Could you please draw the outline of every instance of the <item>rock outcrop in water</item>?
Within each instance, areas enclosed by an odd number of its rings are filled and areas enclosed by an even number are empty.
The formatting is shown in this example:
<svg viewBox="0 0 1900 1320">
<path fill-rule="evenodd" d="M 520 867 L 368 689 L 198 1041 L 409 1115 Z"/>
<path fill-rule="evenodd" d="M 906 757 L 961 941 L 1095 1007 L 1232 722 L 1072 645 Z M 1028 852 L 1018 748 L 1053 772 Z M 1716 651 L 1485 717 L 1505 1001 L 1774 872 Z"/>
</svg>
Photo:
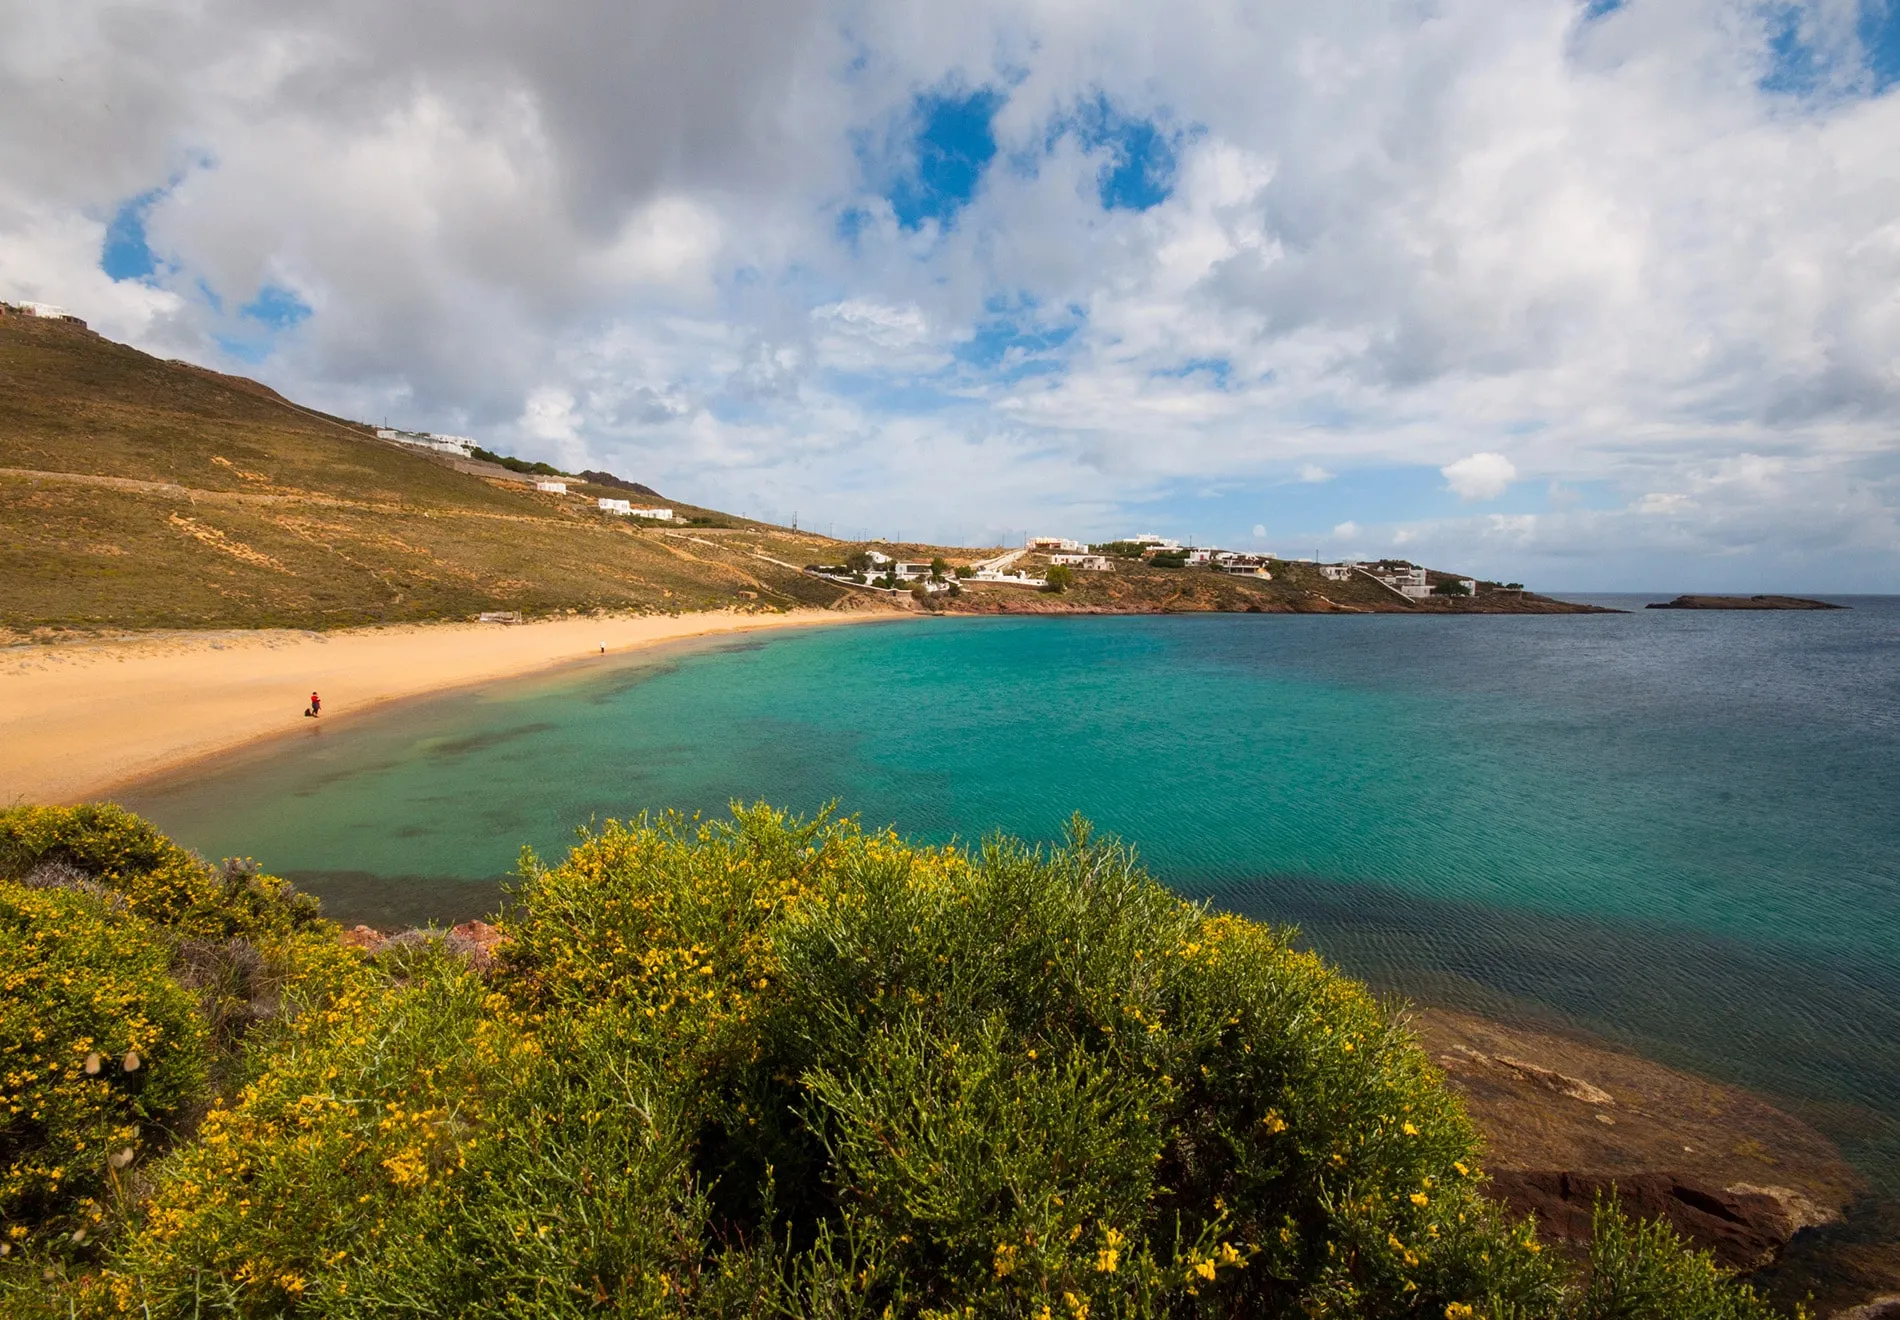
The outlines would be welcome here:
<svg viewBox="0 0 1900 1320">
<path fill-rule="evenodd" d="M 1865 1185 L 1832 1144 L 1808 1125 L 1747 1092 L 1684 1074 L 1634 1055 L 1533 1029 L 1517 1028 L 1442 1009 L 1425 1010 L 1413 1024 L 1484 1135 L 1494 1194 L 1520 1212 L 1535 1214 L 1545 1235 L 1577 1246 L 1588 1242 L 1593 1201 L 1613 1187 L 1631 1213 L 1664 1220 L 1733 1269 L 1754 1270 L 1773 1262 L 1800 1231 L 1838 1222 Z"/>
<path fill-rule="evenodd" d="M 1669 602 L 1647 604 L 1646 609 L 1724 610 L 1836 610 L 1848 607 L 1812 599 L 1775 595 L 1731 596 L 1705 595 L 1682 595 Z"/>
</svg>

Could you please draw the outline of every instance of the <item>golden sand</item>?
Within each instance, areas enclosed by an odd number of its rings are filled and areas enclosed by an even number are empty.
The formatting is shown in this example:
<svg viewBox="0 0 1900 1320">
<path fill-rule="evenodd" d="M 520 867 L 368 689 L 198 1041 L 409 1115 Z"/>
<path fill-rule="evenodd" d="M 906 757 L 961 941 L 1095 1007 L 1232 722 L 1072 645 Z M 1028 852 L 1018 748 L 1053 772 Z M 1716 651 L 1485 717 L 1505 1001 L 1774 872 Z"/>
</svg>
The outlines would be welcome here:
<svg viewBox="0 0 1900 1320">
<path fill-rule="evenodd" d="M 402 699 L 594 660 L 674 640 L 745 631 L 844 622 L 878 616 L 805 609 L 781 614 L 710 613 L 570 619 L 512 625 L 468 624 L 405 625 L 324 633 L 289 630 L 171 634 L 118 640 L 19 647 L 0 652 L 0 805 L 71 802 L 102 796 L 121 785 L 252 741 L 308 727 L 304 710 L 313 689 L 322 695 L 322 719 L 333 719 Z"/>
</svg>

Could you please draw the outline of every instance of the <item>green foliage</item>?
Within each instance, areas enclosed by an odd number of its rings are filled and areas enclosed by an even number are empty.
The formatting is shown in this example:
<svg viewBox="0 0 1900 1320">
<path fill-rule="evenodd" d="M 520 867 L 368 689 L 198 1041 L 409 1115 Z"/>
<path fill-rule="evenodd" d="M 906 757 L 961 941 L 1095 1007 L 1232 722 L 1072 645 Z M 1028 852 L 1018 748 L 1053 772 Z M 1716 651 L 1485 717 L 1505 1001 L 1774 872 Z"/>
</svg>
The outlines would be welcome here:
<svg viewBox="0 0 1900 1320">
<path fill-rule="evenodd" d="M 0 811 L 0 879 L 19 879 L 44 867 L 120 895 L 132 912 L 188 938 L 218 940 L 239 936 L 283 935 L 316 919 L 317 903 L 279 878 L 263 875 L 244 863 L 215 869 L 173 843 L 143 819 L 113 804 L 85 804 L 73 807 L 21 807 Z"/>
<path fill-rule="evenodd" d="M 930 575 L 933 580 L 941 581 L 951 571 L 951 567 L 947 560 L 940 556 L 934 556 L 930 563 Z"/>
<path fill-rule="evenodd" d="M 192 994 L 168 975 L 173 947 L 163 931 L 130 912 L 119 897 L 0 881 L 0 1241 L 23 1250 L 34 1235 L 75 1234 L 80 1243 L 104 1221 L 107 1189 L 135 1156 L 201 1096 L 207 1073 L 207 1032 Z"/>
<path fill-rule="evenodd" d="M 858 573 L 867 573 L 873 566 L 874 562 L 868 550 L 858 549 L 850 552 L 845 558 L 845 565 L 852 571 Z"/>
<path fill-rule="evenodd" d="M 244 1068 L 195 1134 L 150 1171 L 150 1192 L 100 1268 L 33 1298 L 0 1271 L 0 1298 L 92 1315 L 934 1316 L 1345 1316 L 1461 1320 L 1753 1320 L 1765 1314 L 1658 1230 L 1599 1224 L 1598 1278 L 1584 1291 L 1482 1195 L 1472 1130 L 1426 1058 L 1367 994 L 1270 928 L 1181 901 L 1077 820 L 1064 847 L 923 848 L 828 817 L 802 822 L 758 806 L 717 824 L 672 817 L 600 828 L 550 870 L 526 855 L 499 965 L 486 979 L 436 941 L 400 943 L 371 962 L 318 937 L 297 935 L 286 1012 L 247 1040 Z M 95 906 L 101 899 L 60 891 L 47 901 Z M 140 965 L 162 984 L 162 955 Z"/>
<path fill-rule="evenodd" d="M 564 476 L 568 475 L 544 462 L 522 460 L 515 457 L 501 455 L 475 446 L 471 452 L 471 456 L 479 460 L 499 465 L 512 472 L 544 476 Z"/>
<path fill-rule="evenodd" d="M 1145 552 L 1146 547 L 1142 543 L 1129 541 L 1115 541 L 1106 543 L 1092 545 L 1090 549 L 1092 553 L 1114 557 L 1127 558 L 1140 558 Z"/>
<path fill-rule="evenodd" d="M 1599 1198 L 1594 1210 L 1589 1282 L 1576 1313 L 1579 1320 L 1770 1320 L 1778 1313 L 1747 1287 L 1737 1286 L 1708 1253 L 1688 1249 L 1664 1221 L 1634 1222 L 1621 1215 L 1613 1198 Z"/>
<path fill-rule="evenodd" d="M 1461 581 L 1447 581 L 1436 584 L 1431 588 L 1432 594 L 1447 596 L 1464 597 L 1472 594 L 1469 588 Z"/>
<path fill-rule="evenodd" d="M 1155 554 L 1147 560 L 1151 567 L 1177 569 L 1187 567 L 1187 557 L 1185 553 L 1163 551 Z"/>
<path fill-rule="evenodd" d="M 1049 591 L 1060 593 L 1069 589 L 1074 584 L 1074 570 L 1068 566 L 1059 564 L 1050 566 L 1045 573 L 1045 580 Z"/>
</svg>

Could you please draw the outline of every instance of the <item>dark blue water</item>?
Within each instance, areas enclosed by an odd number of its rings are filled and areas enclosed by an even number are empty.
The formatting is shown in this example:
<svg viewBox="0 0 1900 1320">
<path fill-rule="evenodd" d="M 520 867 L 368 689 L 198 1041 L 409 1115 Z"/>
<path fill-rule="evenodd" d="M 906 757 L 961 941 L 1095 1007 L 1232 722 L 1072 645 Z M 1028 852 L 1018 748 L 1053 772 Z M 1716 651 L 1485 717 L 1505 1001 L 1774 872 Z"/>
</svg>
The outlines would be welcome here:
<svg viewBox="0 0 1900 1320">
<path fill-rule="evenodd" d="M 666 807 L 718 812 L 729 800 L 762 798 L 806 812 L 830 802 L 923 839 L 976 838 L 991 830 L 1052 839 L 1073 810 L 1138 844 L 1153 871 L 1180 889 L 1253 915 L 1295 923 L 1327 954 L 1384 988 L 1436 1002 L 1584 1027 L 1676 1063 L 1778 1095 L 1826 1127 L 1871 1169 L 1900 1169 L 1900 598 L 1848 598 L 1852 612 L 1455 618 L 1250 616 L 943 620 L 781 634 L 442 698 L 257 750 L 127 798 L 181 840 L 212 855 L 249 854 L 324 895 L 335 915 L 384 922 L 485 911 L 522 844 L 557 856 L 578 822 Z"/>
</svg>

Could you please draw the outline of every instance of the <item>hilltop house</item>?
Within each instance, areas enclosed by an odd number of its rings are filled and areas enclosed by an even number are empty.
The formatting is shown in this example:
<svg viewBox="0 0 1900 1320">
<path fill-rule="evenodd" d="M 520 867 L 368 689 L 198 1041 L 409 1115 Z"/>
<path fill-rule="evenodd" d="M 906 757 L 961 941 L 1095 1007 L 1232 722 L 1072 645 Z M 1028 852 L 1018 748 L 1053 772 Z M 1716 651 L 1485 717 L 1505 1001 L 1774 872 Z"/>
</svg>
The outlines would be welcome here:
<svg viewBox="0 0 1900 1320">
<path fill-rule="evenodd" d="M 378 438 L 450 454 L 464 458 L 472 458 L 475 443 L 471 438 L 383 428 L 375 431 Z"/>
<path fill-rule="evenodd" d="M 604 497 L 599 497 L 597 501 L 600 511 L 622 516 L 630 516 L 633 511 L 629 500 Z"/>
<path fill-rule="evenodd" d="M 1087 553 L 1058 553 L 1048 555 L 1051 565 L 1066 565 L 1085 571 L 1111 572 L 1112 566 L 1110 560 L 1105 556 Z"/>
<path fill-rule="evenodd" d="M 635 517 L 646 518 L 664 521 L 671 521 L 675 519 L 674 509 L 668 508 L 630 508 L 624 511 Z"/>
<path fill-rule="evenodd" d="M 1025 543 L 1025 549 L 1032 551 L 1082 552 L 1088 548 L 1085 544 L 1068 538 L 1044 536 L 1030 536 Z"/>
<path fill-rule="evenodd" d="M 563 495 L 567 493 L 566 483 L 563 481 L 543 479 L 536 479 L 535 484 L 535 491 Z"/>
<path fill-rule="evenodd" d="M 1357 566 L 1352 561 L 1335 564 L 1319 564 L 1319 571 L 1324 579 L 1334 581 L 1341 581 L 1348 580 Z"/>
</svg>

